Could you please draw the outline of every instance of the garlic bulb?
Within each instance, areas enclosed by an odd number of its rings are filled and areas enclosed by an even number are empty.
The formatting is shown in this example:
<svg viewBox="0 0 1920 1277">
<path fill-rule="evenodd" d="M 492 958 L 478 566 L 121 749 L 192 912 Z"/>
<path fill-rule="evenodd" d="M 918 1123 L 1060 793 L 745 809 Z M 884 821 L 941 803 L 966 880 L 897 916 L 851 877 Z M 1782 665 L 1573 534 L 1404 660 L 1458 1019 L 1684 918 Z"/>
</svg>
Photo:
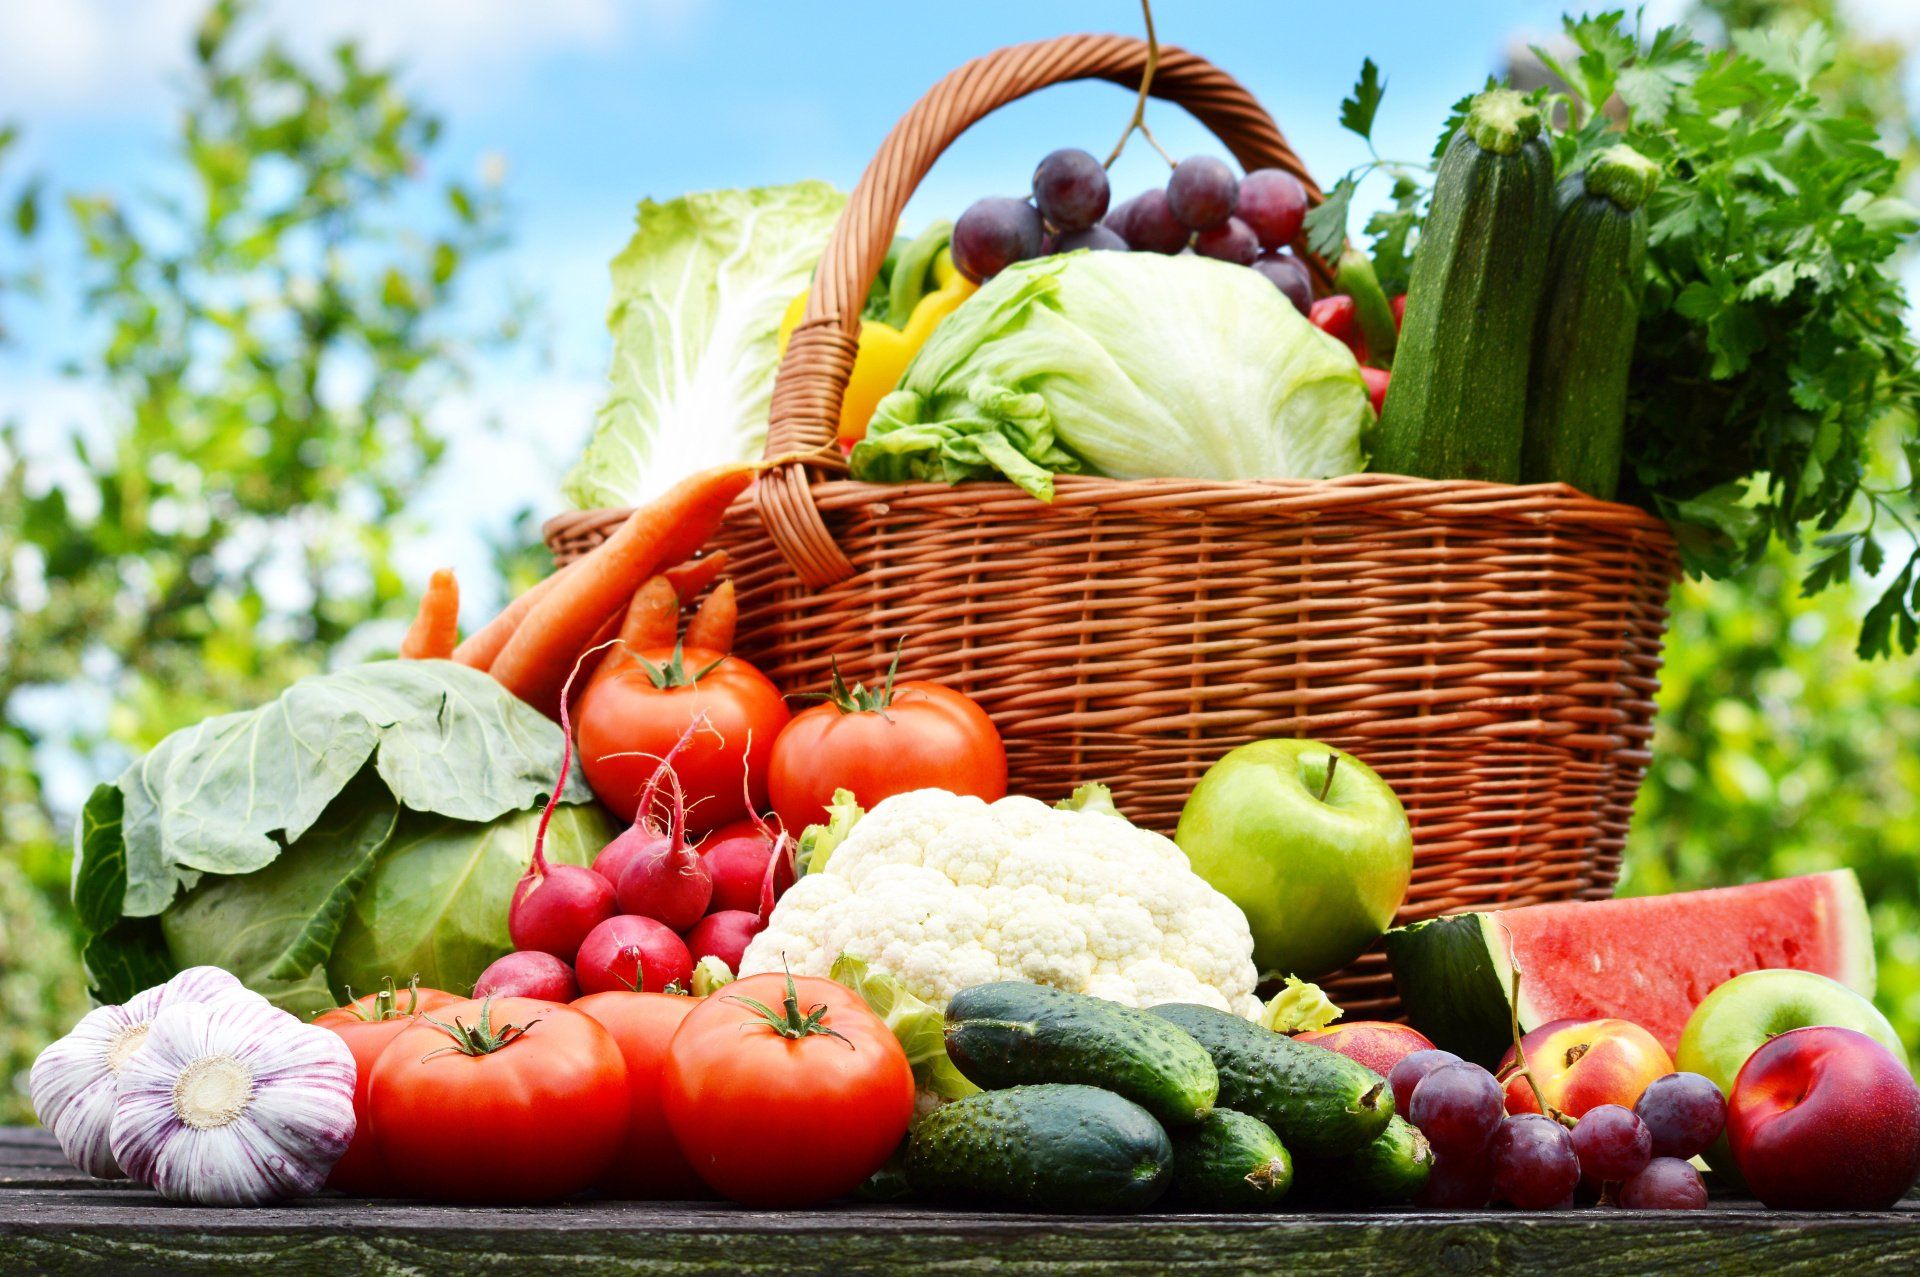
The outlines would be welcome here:
<svg viewBox="0 0 1920 1277">
<path fill-rule="evenodd" d="M 265 1002 L 231 974 L 217 967 L 205 966 L 186 969 L 164 984 L 145 990 L 123 1005 L 98 1007 L 83 1017 L 68 1035 L 42 1050 L 30 1072 L 30 1095 L 38 1119 L 54 1136 L 68 1160 L 80 1170 L 99 1178 L 120 1178 L 124 1174 L 111 1153 L 109 1136 L 117 1075 L 139 1049 L 157 1012 L 176 1003 L 236 998 Z"/>
<path fill-rule="evenodd" d="M 232 999 L 214 1003 L 180 1003 L 164 1009 L 152 1020 L 145 1043 L 120 1072 L 111 1130 L 112 1155 L 131 1177 L 153 1185 L 164 1197 L 211 1205 L 246 1205 L 314 1193 L 348 1146 L 355 1128 L 353 1099 L 357 1067 L 342 1036 L 305 1023 L 265 1002 Z"/>
</svg>

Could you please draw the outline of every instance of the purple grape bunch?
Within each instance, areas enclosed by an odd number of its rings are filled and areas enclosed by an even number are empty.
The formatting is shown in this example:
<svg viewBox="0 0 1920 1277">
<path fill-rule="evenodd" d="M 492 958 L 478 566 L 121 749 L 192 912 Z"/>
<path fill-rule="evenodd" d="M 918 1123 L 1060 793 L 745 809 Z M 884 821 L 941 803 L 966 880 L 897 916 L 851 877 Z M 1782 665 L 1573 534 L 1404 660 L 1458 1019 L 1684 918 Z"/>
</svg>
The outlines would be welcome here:
<svg viewBox="0 0 1920 1277">
<path fill-rule="evenodd" d="M 956 221 L 952 249 L 955 266 L 974 283 L 984 282 L 1013 264 L 1047 254 L 1080 250 L 1152 252 L 1170 256 L 1188 252 L 1251 268 L 1274 285 L 1304 315 L 1312 308 L 1312 284 L 1306 265 L 1287 247 L 1300 236 L 1307 208 L 1307 190 L 1294 175 L 1276 168 L 1262 168 L 1238 178 L 1224 161 L 1212 156 L 1192 156 L 1176 164 L 1165 187 L 1152 189 L 1114 206 L 1106 169 L 1088 151 L 1063 147 L 1044 156 L 1034 173 L 1029 198 L 987 197 L 974 201 Z"/>
<path fill-rule="evenodd" d="M 1499 1200 L 1524 1211 L 1571 1208 L 1583 1186 L 1589 1197 L 1632 1209 L 1700 1209 L 1707 1204 L 1707 1189 L 1688 1160 L 1717 1140 L 1725 1122 L 1725 1099 L 1707 1078 L 1679 1072 L 1655 1080 L 1631 1109 L 1614 1103 L 1595 1106 L 1570 1125 L 1557 1117 L 1534 1113 L 1506 1114 L 1502 1085 L 1488 1070 L 1441 1049 L 1413 1052 L 1398 1062 L 1388 1077 L 1397 1110 L 1424 1133 L 1435 1154 L 1434 1168 L 1416 1203 L 1430 1209 L 1481 1209 Z"/>
</svg>

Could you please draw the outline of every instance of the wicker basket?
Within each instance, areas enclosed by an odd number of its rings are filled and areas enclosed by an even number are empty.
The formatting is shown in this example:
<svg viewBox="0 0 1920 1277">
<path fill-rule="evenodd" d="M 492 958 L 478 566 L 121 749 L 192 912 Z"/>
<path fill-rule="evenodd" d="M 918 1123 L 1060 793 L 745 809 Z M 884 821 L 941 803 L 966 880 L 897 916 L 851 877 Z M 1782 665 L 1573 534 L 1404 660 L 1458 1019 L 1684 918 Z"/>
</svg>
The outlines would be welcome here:
<svg viewBox="0 0 1920 1277">
<path fill-rule="evenodd" d="M 743 651 L 787 691 L 818 690 L 834 657 L 850 677 L 878 672 L 904 637 L 903 676 L 935 679 L 975 696 L 1005 735 L 1013 790 L 1051 799 L 1085 779 L 1107 780 L 1132 818 L 1169 832 L 1192 785 L 1231 746 L 1266 736 L 1312 736 L 1350 750 L 1377 768 L 1402 796 L 1416 832 L 1415 870 L 1402 918 L 1610 894 L 1647 750 L 1674 549 L 1663 523 L 1641 510 L 1588 498 L 1562 485 L 1522 487 L 1365 474 L 1328 481 L 1225 482 L 1062 478 L 1050 506 L 1005 483 L 885 486 L 850 482 L 818 467 L 770 470 L 722 529 L 741 596 Z M 889 134 L 836 227 L 774 390 L 768 456 L 784 456 L 830 443 L 855 349 L 859 311 L 908 197 L 945 146 L 988 111 L 1050 84 L 1091 77 L 1137 87 L 1148 50 L 1131 37 L 1077 36 L 1012 47 L 964 65 L 937 85 Z M 1163 48 L 1151 88 L 1206 122 L 1246 167 L 1278 166 L 1310 182 L 1273 122 L 1237 82 L 1192 54 Z M 1328 984 L 1353 1016 L 1398 1012 L 1384 966 L 1370 953 Z M 550 521 L 547 539 L 563 562 L 599 542 L 625 511 L 583 511 Z"/>
</svg>

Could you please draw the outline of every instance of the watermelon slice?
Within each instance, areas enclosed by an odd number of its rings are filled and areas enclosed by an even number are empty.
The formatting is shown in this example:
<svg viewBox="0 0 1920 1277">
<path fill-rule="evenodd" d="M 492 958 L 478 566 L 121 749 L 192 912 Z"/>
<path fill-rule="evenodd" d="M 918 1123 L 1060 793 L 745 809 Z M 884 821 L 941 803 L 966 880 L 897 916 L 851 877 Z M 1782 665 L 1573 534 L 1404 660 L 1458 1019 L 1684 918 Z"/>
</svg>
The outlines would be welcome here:
<svg viewBox="0 0 1920 1277">
<path fill-rule="evenodd" d="M 1384 938 L 1388 961 L 1411 1022 L 1438 1045 L 1491 1068 L 1511 1044 L 1508 1003 L 1514 964 L 1520 967 L 1519 1022 L 1523 1032 L 1560 1018 L 1620 1017 L 1645 1027 L 1672 1052 L 1694 1007 L 1716 986 L 1735 975 L 1760 968 L 1793 967 L 1829 976 L 1870 998 L 1875 990 L 1875 967 L 1867 910 L 1857 879 L 1850 869 L 1801 877 L 1663 896 L 1525 906 L 1503 911 L 1450 915 L 1394 929 Z"/>
</svg>

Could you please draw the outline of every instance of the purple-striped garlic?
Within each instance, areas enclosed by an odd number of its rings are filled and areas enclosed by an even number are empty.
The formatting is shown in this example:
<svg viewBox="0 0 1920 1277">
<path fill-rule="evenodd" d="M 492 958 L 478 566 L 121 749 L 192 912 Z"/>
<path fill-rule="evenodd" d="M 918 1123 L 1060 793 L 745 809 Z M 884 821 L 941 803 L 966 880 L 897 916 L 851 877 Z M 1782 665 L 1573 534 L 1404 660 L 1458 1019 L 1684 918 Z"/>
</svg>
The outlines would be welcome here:
<svg viewBox="0 0 1920 1277">
<path fill-rule="evenodd" d="M 110 1151 L 110 1133 L 117 1076 L 142 1046 L 154 1017 L 165 1007 L 180 1003 L 238 999 L 265 1003 L 231 974 L 217 967 L 205 966 L 185 969 L 166 983 L 149 988 L 122 1005 L 97 1007 L 82 1018 L 69 1034 L 41 1051 L 30 1072 L 30 1095 L 38 1119 L 54 1136 L 68 1160 L 77 1168 L 99 1178 L 120 1178 L 125 1175 Z"/>
<path fill-rule="evenodd" d="M 144 1046 L 120 1072 L 112 1125 L 112 1153 L 129 1175 L 151 1185 L 167 1198 L 209 1205 L 248 1205 L 316 1193 L 354 1135 L 355 1064 L 343 1038 L 262 1002 L 227 1001 L 213 1004 L 178 1004 L 154 1018 Z"/>
</svg>

